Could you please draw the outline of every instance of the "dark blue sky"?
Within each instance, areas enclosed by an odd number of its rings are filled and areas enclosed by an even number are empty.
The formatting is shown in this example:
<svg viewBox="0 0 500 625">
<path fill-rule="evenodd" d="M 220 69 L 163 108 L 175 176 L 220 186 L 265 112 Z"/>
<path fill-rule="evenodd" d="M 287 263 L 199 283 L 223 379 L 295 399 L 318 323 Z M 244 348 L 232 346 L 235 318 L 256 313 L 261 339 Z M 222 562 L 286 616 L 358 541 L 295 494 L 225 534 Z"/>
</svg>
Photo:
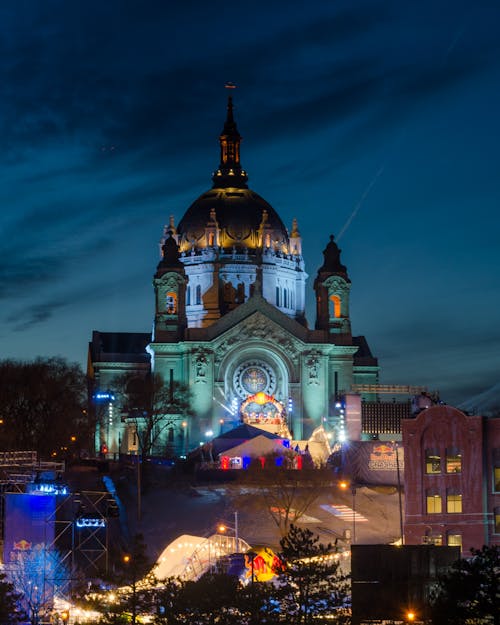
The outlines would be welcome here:
<svg viewBox="0 0 500 625">
<path fill-rule="evenodd" d="M 1 164 L 0 357 L 32 358 L 38 355 L 59 355 L 84 363 L 91 330 L 149 331 L 153 313 L 152 275 L 158 260 L 158 241 L 170 213 L 178 221 L 189 204 L 211 185 L 210 176 L 218 164 L 218 137 L 225 114 L 225 81 L 237 82 L 235 115 L 243 138 L 242 159 L 252 188 L 270 202 L 289 227 L 296 216 L 303 236 L 310 295 L 309 320 L 313 325 L 312 284 L 329 232 L 336 233 L 352 282 L 351 308 L 354 333 L 366 335 L 381 364 L 383 383 L 420 384 L 439 390 L 446 401 L 456 403 L 499 382 L 500 337 L 499 310 L 500 160 L 500 6 L 496 0 L 407 2 L 369 1 L 295 2 L 116 1 L 21 0 L 0 3 L 0 82 Z"/>
</svg>

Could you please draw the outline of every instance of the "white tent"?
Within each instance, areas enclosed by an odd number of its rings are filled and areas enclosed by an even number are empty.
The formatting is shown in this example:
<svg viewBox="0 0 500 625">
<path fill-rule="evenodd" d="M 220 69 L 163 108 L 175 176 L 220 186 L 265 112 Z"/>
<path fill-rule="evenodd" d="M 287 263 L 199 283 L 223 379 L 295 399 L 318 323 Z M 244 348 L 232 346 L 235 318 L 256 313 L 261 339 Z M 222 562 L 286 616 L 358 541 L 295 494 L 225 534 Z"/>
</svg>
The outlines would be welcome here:
<svg viewBox="0 0 500 625">
<path fill-rule="evenodd" d="M 180 536 L 165 548 L 151 572 L 160 581 L 172 577 L 176 577 L 187 580 L 196 579 L 211 568 L 220 557 L 237 552 L 247 552 L 250 548 L 247 542 L 239 538 L 237 545 L 234 537 L 217 534 L 207 537 L 201 537 L 189 535 Z"/>
</svg>

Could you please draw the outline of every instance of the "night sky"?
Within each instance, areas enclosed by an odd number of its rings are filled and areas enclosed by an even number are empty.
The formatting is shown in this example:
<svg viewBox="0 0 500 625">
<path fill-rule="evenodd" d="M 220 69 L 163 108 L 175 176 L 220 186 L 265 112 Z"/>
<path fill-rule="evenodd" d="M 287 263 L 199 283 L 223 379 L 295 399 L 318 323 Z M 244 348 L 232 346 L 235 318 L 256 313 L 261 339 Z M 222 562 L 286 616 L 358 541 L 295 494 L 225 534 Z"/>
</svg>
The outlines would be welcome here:
<svg viewBox="0 0 500 625">
<path fill-rule="evenodd" d="M 211 174 L 219 162 L 218 138 L 226 114 L 226 80 L 235 82 L 235 115 L 242 138 L 242 165 L 249 173 L 249 186 L 274 206 L 288 227 L 296 216 L 303 238 L 308 282 L 310 326 L 314 324 L 313 280 L 330 233 L 335 233 L 352 281 L 351 309 L 353 333 L 365 335 L 382 368 L 382 383 L 421 384 L 441 391 L 442 399 L 455 404 L 499 382 L 500 326 L 500 239 L 500 5 L 497 1 L 257 1 L 247 2 L 87 0 L 6 0 L 0 3 L 0 83 L 1 163 L 0 358 L 60 355 L 84 364 L 91 331 L 150 331 L 153 315 L 152 277 L 158 261 L 158 241 L 171 213 L 178 221 L 191 202 L 211 186 Z"/>
</svg>

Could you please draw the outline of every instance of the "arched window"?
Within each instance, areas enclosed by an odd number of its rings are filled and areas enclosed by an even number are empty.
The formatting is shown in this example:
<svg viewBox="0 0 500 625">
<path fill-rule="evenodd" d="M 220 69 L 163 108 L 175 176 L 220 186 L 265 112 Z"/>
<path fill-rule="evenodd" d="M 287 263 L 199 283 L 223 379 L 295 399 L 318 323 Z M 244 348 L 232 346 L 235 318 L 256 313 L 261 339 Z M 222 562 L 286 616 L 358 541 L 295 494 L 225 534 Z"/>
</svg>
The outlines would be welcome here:
<svg viewBox="0 0 500 625">
<path fill-rule="evenodd" d="M 172 315 L 177 313 L 177 295 L 174 291 L 169 291 L 166 295 L 166 310 L 167 314 L 171 314 Z"/>
<path fill-rule="evenodd" d="M 288 290 L 285 288 L 283 291 L 283 305 L 286 309 L 288 306 Z"/>
<path fill-rule="evenodd" d="M 201 304 L 201 285 L 198 284 L 196 287 L 196 304 L 199 305 Z"/>
<path fill-rule="evenodd" d="M 208 235 L 208 244 L 209 246 L 213 246 L 214 244 L 214 233 L 212 232 L 211 231 Z"/>
<path fill-rule="evenodd" d="M 276 306 L 280 307 L 280 287 L 278 286 L 276 286 Z"/>
<path fill-rule="evenodd" d="M 191 305 L 191 288 L 188 286 L 186 290 L 186 305 L 189 306 Z"/>
<path fill-rule="evenodd" d="M 337 295 L 332 295 L 329 297 L 330 307 L 330 318 L 340 318 L 341 314 L 341 300 L 339 296 Z"/>
</svg>

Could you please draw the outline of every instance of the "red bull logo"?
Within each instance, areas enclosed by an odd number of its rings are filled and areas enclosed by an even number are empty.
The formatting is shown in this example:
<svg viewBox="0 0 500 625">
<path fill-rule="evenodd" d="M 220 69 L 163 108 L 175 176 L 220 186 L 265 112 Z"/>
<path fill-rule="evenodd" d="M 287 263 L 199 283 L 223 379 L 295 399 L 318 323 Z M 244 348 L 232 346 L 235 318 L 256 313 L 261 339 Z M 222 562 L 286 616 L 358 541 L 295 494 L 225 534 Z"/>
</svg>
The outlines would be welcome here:
<svg viewBox="0 0 500 625">
<path fill-rule="evenodd" d="M 32 542 L 30 542 L 24 539 L 23 539 L 19 541 L 14 541 L 13 547 L 15 549 L 13 550 L 24 551 L 28 550 L 32 548 Z"/>
</svg>

